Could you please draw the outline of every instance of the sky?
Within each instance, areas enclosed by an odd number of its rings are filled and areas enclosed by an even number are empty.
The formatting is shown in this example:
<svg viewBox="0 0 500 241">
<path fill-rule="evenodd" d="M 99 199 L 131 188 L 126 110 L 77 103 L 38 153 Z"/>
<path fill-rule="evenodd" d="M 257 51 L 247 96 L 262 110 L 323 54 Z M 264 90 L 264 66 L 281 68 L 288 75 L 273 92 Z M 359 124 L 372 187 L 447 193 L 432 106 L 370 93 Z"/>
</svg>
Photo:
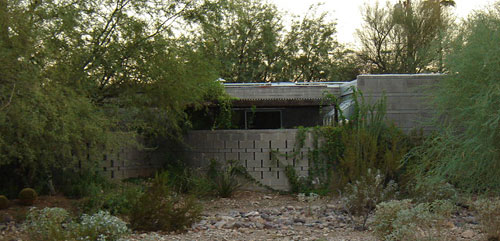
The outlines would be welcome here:
<svg viewBox="0 0 500 241">
<path fill-rule="evenodd" d="M 323 11 L 328 11 L 331 17 L 337 21 L 337 37 L 340 42 L 354 47 L 356 38 L 354 35 L 356 29 L 360 28 L 362 24 L 361 8 L 366 3 L 373 5 L 377 0 L 267 0 L 270 2 L 275 3 L 280 10 L 289 12 L 290 14 L 302 15 L 306 12 L 311 4 L 319 3 L 321 2 L 325 4 L 318 10 Z M 456 15 L 458 19 L 466 18 L 473 10 L 483 9 L 487 6 L 492 4 L 497 0 L 455 0 L 456 5 L 453 11 Z M 379 1 L 382 6 L 385 5 L 386 0 Z M 398 2 L 398 0 L 388 0 L 392 3 Z"/>
</svg>

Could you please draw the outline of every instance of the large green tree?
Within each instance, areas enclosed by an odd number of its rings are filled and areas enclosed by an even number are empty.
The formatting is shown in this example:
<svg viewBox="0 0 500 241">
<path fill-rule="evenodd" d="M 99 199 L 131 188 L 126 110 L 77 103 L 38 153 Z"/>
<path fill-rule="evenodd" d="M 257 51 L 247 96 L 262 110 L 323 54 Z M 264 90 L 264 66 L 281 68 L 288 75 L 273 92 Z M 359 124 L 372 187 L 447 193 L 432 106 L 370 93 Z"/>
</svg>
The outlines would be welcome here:
<svg viewBox="0 0 500 241">
<path fill-rule="evenodd" d="M 203 99 L 210 97 L 214 99 L 221 89 L 214 81 L 216 70 L 201 55 L 186 47 L 186 41 L 173 35 L 173 27 L 181 20 L 199 13 L 199 5 L 196 1 L 104 0 L 94 1 L 48 0 L 40 1 L 18 0 L 0 0 L 0 166 L 3 174 L 17 174 L 24 179 L 17 184 L 27 185 L 48 177 L 57 170 L 70 169 L 76 166 L 93 166 L 111 149 L 117 150 L 116 145 L 131 139 L 120 133 L 138 132 L 142 134 L 167 136 L 177 135 L 186 117 L 184 110 L 189 106 L 199 106 Z"/>
<path fill-rule="evenodd" d="M 439 129 L 435 136 L 427 141 L 423 148 L 416 152 L 421 158 L 415 173 L 419 176 L 442 179 L 450 182 L 465 190 L 477 192 L 500 192 L 500 120 L 500 48 L 500 3 L 497 3 L 488 10 L 476 12 L 465 21 L 452 45 L 452 51 L 445 59 L 444 63 L 449 72 L 435 89 L 434 103 L 437 108 L 438 117 L 435 124 Z"/>
</svg>

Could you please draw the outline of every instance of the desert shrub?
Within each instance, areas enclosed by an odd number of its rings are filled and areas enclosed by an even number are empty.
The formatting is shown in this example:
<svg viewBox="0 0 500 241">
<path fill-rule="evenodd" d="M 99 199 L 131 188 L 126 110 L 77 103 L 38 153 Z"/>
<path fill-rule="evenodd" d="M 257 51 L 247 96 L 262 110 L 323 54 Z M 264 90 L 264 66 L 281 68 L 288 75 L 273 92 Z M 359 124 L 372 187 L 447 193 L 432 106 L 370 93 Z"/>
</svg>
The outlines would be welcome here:
<svg viewBox="0 0 500 241">
<path fill-rule="evenodd" d="M 117 217 L 111 215 L 106 211 L 100 211 L 92 215 L 83 214 L 81 218 L 79 223 L 74 224 L 73 231 L 73 235 L 77 234 L 76 235 L 78 240 L 92 241 L 97 240 L 110 241 L 117 240 L 121 237 L 129 232 L 126 223 Z"/>
<path fill-rule="evenodd" d="M 487 10 L 474 12 L 463 24 L 454 42 L 450 53 L 445 61 L 448 74 L 437 85 L 433 94 L 437 117 L 434 124 L 439 132 L 425 142 L 425 148 L 421 149 L 419 154 L 421 158 L 417 173 L 421 176 L 441 177 L 460 189 L 473 192 L 500 192 L 500 171 L 499 164 L 500 150 L 499 146 L 500 140 L 500 91 L 498 77 L 500 73 L 499 63 L 500 55 L 500 49 L 497 45 L 500 41 L 500 4 L 495 4 Z"/>
<path fill-rule="evenodd" d="M 489 241 L 496 241 L 500 240 L 500 198 L 497 197 L 492 199 L 485 198 L 479 199 L 472 204 L 477 213 L 483 231 L 486 235 Z"/>
<path fill-rule="evenodd" d="M 135 205 L 129 217 L 131 226 L 136 230 L 153 231 L 182 231 L 200 218 L 201 211 L 201 207 L 193 197 L 185 197 L 169 190 L 168 181 L 168 174 L 158 174 L 152 181 L 151 185 L 148 189 L 139 199 Z"/>
<path fill-rule="evenodd" d="M 134 184 L 128 183 L 124 183 L 112 188 L 108 188 L 83 199 L 81 206 L 85 213 L 94 213 L 100 210 L 107 211 L 112 215 L 121 214 L 126 215 L 130 213 L 135 204 L 143 193 L 143 187 Z"/>
<path fill-rule="evenodd" d="M 30 188 L 25 188 L 21 190 L 19 194 L 19 198 L 22 204 L 27 205 L 33 205 L 38 196 L 36 191 L 34 189 Z"/>
<path fill-rule="evenodd" d="M 345 210 L 350 216 L 353 226 L 357 229 L 366 229 L 366 222 L 369 216 L 376 207 L 378 203 L 394 198 L 397 190 L 397 184 L 392 181 L 385 184 L 385 176 L 380 173 L 380 171 L 373 171 L 372 169 L 368 169 L 366 175 L 352 183 L 348 184 L 346 188 L 345 193 L 341 200 Z"/>
<path fill-rule="evenodd" d="M 25 225 L 25 229 L 32 239 L 36 241 L 38 240 L 42 241 L 49 240 L 68 240 L 71 234 L 68 229 L 71 223 L 71 218 L 69 214 L 65 209 L 59 208 L 47 208 L 41 209 L 32 208 L 28 213 L 26 218 Z"/>
<path fill-rule="evenodd" d="M 455 203 L 458 198 L 458 193 L 456 189 L 449 183 L 442 179 L 437 180 L 430 178 L 425 179 L 417 180 L 414 186 L 411 187 L 410 194 L 414 201 L 419 202 L 432 202 L 436 200 L 448 200 Z"/>
<path fill-rule="evenodd" d="M 354 91 L 354 112 L 349 118 L 348 124 L 336 126 L 317 127 L 313 129 L 300 128 L 297 136 L 295 150 L 300 150 L 304 144 L 305 132 L 310 131 L 313 135 L 313 147 L 308 153 L 311 165 L 307 179 L 300 180 L 291 172 L 287 174 L 293 190 L 301 192 L 309 192 L 323 189 L 340 190 L 344 188 L 347 183 L 351 183 L 366 175 L 368 169 L 379 169 L 387 179 L 398 181 L 402 172 L 401 161 L 412 146 L 409 137 L 396 127 L 385 120 L 386 106 L 386 101 L 385 97 L 373 103 L 366 102 L 361 92 Z M 300 154 L 300 152 L 294 153 L 294 157 Z M 342 123 L 348 123 L 344 118 Z"/>
<path fill-rule="evenodd" d="M 101 211 L 93 215 L 84 215 L 80 218 L 80 222 L 74 221 L 66 210 L 61 208 L 47 208 L 41 209 L 32 208 L 28 213 L 24 226 L 27 232 L 30 236 L 32 240 L 84 240 L 88 241 L 99 240 L 117 240 L 122 236 L 129 232 L 125 222 L 116 217 L 112 216 L 107 212 Z"/>
<path fill-rule="evenodd" d="M 208 177 L 211 181 L 215 192 L 217 196 L 225 198 L 232 196 L 234 192 L 240 188 L 242 184 L 240 182 L 239 177 L 241 177 L 246 173 L 246 169 L 235 161 L 228 161 L 225 165 L 221 165 L 215 160 L 211 160 L 210 163 L 207 174 Z"/>
<path fill-rule="evenodd" d="M 3 195 L 0 195 L 0 209 L 4 209 L 8 208 L 9 205 L 9 201 L 7 197 Z"/>
<path fill-rule="evenodd" d="M 99 173 L 91 170 L 85 169 L 77 172 L 70 170 L 65 171 L 55 177 L 57 183 L 60 183 L 60 191 L 66 196 L 72 198 L 80 198 L 94 196 L 100 193 L 106 189 L 112 188 L 113 186 L 109 181 Z"/>
<path fill-rule="evenodd" d="M 446 240 L 446 237 L 442 231 L 443 227 L 450 216 L 454 208 L 453 204 L 449 201 L 437 200 L 431 203 L 421 203 L 416 205 L 412 205 L 411 200 L 394 200 L 392 201 L 380 203 L 375 211 L 374 220 L 372 224 L 375 235 L 382 240 L 400 241 L 411 240 Z"/>
</svg>

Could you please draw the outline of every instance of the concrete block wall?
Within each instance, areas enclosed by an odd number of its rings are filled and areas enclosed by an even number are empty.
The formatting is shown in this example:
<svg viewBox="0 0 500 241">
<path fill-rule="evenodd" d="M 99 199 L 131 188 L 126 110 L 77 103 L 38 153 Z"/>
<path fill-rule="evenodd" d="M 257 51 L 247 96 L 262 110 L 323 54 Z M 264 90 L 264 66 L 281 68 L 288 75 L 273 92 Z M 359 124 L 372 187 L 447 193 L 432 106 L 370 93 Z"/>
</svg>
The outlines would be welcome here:
<svg viewBox="0 0 500 241">
<path fill-rule="evenodd" d="M 245 167 L 251 176 L 261 183 L 278 190 L 289 190 L 290 186 L 287 178 L 284 172 L 285 166 L 290 165 L 294 166 L 298 174 L 307 177 L 309 164 L 307 157 L 308 150 L 312 148 L 312 137 L 310 133 L 306 137 L 304 146 L 300 151 L 300 155 L 294 158 L 296 136 L 298 131 L 297 129 L 274 129 L 272 130 L 241 130 L 189 131 L 185 139 L 186 144 L 190 147 L 186 152 L 189 164 L 194 167 L 203 167 L 207 166 L 210 160 L 214 159 L 222 163 L 231 160 L 235 160 Z M 278 156 L 279 162 L 273 160 L 271 151 L 277 151 L 282 154 Z"/>
<path fill-rule="evenodd" d="M 100 171 L 104 176 L 113 180 L 119 180 L 136 177 L 145 177 L 154 175 L 157 170 L 159 170 L 162 165 L 161 152 L 155 151 L 142 150 L 135 146 L 132 145 L 121 148 L 119 152 L 112 152 L 113 154 L 104 155 L 102 158 Z"/>
<path fill-rule="evenodd" d="M 432 107 L 429 103 L 430 91 L 433 87 L 444 75 L 438 74 L 388 74 L 386 75 L 360 75 L 357 79 L 357 86 L 362 92 L 367 102 L 372 104 L 379 99 L 385 94 L 387 101 L 387 111 L 386 118 L 394 123 L 404 131 L 407 132 L 415 128 L 422 128 L 426 133 L 434 129 L 426 123 L 433 115 L 434 111 Z"/>
</svg>

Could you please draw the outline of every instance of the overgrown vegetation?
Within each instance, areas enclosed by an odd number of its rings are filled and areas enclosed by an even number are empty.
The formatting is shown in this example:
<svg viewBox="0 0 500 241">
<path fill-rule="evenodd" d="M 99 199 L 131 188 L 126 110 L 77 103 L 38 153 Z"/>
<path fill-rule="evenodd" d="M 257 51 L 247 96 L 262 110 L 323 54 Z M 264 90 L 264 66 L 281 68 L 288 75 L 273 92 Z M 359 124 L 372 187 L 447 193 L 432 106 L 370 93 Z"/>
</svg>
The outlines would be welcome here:
<svg viewBox="0 0 500 241">
<path fill-rule="evenodd" d="M 390 180 L 399 181 L 402 174 L 402 169 L 401 161 L 413 145 L 411 138 L 396 127 L 386 122 L 385 117 L 385 97 L 372 104 L 367 103 L 360 92 L 354 91 L 354 112 L 348 121 L 341 114 L 339 123 L 349 123 L 341 125 L 318 127 L 311 129 L 301 128 L 297 134 L 295 152 L 291 158 L 300 158 L 299 154 L 304 146 L 305 133 L 310 131 L 313 135 L 313 148 L 309 150 L 307 159 L 309 159 L 311 167 L 307 178 L 300 178 L 292 167 L 287 167 L 286 173 L 292 186 L 292 191 L 308 193 L 312 191 L 326 193 L 335 190 L 341 190 L 349 183 L 354 182 L 367 175 L 368 170 L 379 170 L 384 177 L 384 185 Z"/>
<path fill-rule="evenodd" d="M 449 72 L 435 89 L 433 102 L 437 108 L 437 116 L 434 125 L 438 127 L 437 133 L 429 137 L 421 147 L 414 150 L 413 154 L 418 159 L 411 168 L 413 175 L 421 178 L 442 179 L 466 191 L 487 193 L 489 192 L 500 193 L 500 171 L 499 164 L 500 150 L 499 146 L 500 130 L 499 119 L 500 91 L 498 77 L 500 73 L 499 63 L 500 49 L 498 45 L 500 38 L 500 4 L 495 4 L 489 10 L 476 12 L 465 22 L 453 44 L 452 52 L 445 62 Z"/>
<path fill-rule="evenodd" d="M 59 208 L 48 208 L 40 209 L 33 208 L 28 213 L 25 225 L 26 230 L 30 236 L 30 240 L 52 240 L 56 241 L 71 240 L 84 240 L 88 241 L 95 240 L 117 240 L 129 232 L 126 223 L 120 219 L 111 215 L 107 212 L 101 211 L 93 215 L 83 215 L 78 219 L 73 219 L 65 209 Z"/>
<path fill-rule="evenodd" d="M 380 203 L 377 207 L 373 224 L 374 232 L 377 237 L 382 240 L 452 240 L 442 231 L 447 221 L 450 217 L 452 212 L 455 208 L 453 204 L 445 200 L 437 200 L 430 203 L 426 203 L 412 204 L 411 200 L 406 199 L 401 201 L 396 200 Z"/>
<path fill-rule="evenodd" d="M 159 174 L 152 180 L 151 185 L 135 204 L 130 215 L 130 223 L 133 229 L 148 231 L 180 231 L 184 230 L 200 218 L 201 211 L 201 207 L 197 202 L 194 197 L 180 195 L 168 189 L 168 173 Z"/>
<path fill-rule="evenodd" d="M 364 230 L 366 229 L 366 223 L 370 215 L 379 203 L 385 201 L 394 199 L 397 195 L 397 185 L 393 180 L 385 184 L 385 176 L 383 175 L 377 170 L 368 169 L 365 175 L 352 183 L 348 183 L 342 198 L 342 203 L 345 211 L 348 213 L 354 228 Z"/>
</svg>

